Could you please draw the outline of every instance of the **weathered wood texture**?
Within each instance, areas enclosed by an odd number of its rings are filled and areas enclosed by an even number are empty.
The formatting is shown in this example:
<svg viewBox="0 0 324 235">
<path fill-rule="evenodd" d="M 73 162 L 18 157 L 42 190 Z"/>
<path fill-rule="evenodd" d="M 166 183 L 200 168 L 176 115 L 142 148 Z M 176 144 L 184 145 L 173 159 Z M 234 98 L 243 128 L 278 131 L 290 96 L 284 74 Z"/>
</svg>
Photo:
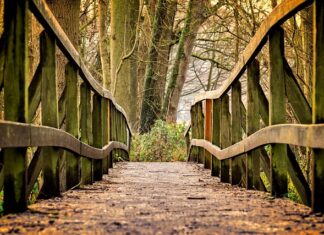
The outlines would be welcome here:
<svg viewBox="0 0 324 235">
<path fill-rule="evenodd" d="M 91 92 L 87 84 L 82 82 L 80 91 L 81 95 L 80 112 L 80 120 L 81 140 L 83 143 L 91 145 L 92 143 L 92 124 L 91 101 Z M 93 160 L 91 159 L 86 158 L 82 157 L 81 160 L 81 166 L 82 164 L 81 173 L 81 180 L 82 184 L 92 184 L 93 180 Z"/>
<path fill-rule="evenodd" d="M 226 148 L 231 145 L 231 117 L 229 111 L 229 97 L 228 95 L 224 95 L 221 99 L 221 103 L 220 130 L 220 146 L 222 149 Z M 230 182 L 230 175 L 231 159 L 225 159 L 220 162 L 220 178 L 221 182 Z"/>
<path fill-rule="evenodd" d="M 76 67 L 71 63 L 67 63 L 65 70 L 65 74 L 67 93 L 67 97 L 65 102 L 66 108 L 66 131 L 75 137 L 79 139 L 79 120 L 78 97 L 78 72 Z M 80 157 L 70 152 L 65 152 L 66 160 L 66 184 L 67 190 L 79 184 L 80 180 Z"/>
<path fill-rule="evenodd" d="M 206 100 L 205 109 L 204 129 L 204 139 L 211 142 L 212 140 L 212 104 L 213 104 L 212 100 Z M 212 168 L 211 167 L 211 154 L 207 151 L 205 151 L 204 154 L 204 167 L 208 169 Z"/>
<path fill-rule="evenodd" d="M 314 48 L 313 82 L 313 108 L 312 119 L 313 123 L 324 123 L 324 63 L 323 65 L 324 57 L 324 29 L 323 31 L 324 23 L 324 1 L 316 0 L 314 6 Z M 312 203 L 312 207 L 314 211 L 319 211 L 324 212 L 324 150 L 315 148 L 314 150 L 313 167 Z"/>
<path fill-rule="evenodd" d="M 258 90 L 260 77 L 259 64 L 258 60 L 254 60 L 251 64 L 248 65 L 247 72 L 247 110 L 246 115 L 247 124 L 246 126 L 247 130 L 246 132 L 248 136 L 254 133 L 260 129 L 260 118 L 259 113 L 260 107 L 259 109 L 260 104 Z M 247 153 L 246 158 L 247 156 L 247 171 L 246 178 L 247 176 L 246 183 L 247 181 L 246 187 L 249 189 L 261 189 L 260 183 L 261 185 L 260 178 L 260 159 L 257 151 L 253 150 L 253 151 Z"/>
<path fill-rule="evenodd" d="M 284 60 L 283 62 L 284 54 L 284 32 L 282 28 L 278 27 L 273 28 L 269 35 L 269 44 L 270 66 L 270 91 L 269 114 L 269 125 L 281 124 L 286 122 L 286 110 L 285 87 L 285 83 Z M 271 191 L 272 195 L 281 196 L 285 195 L 288 191 L 287 166 L 287 146 L 282 144 L 275 144 L 271 146 L 271 152 L 270 156 L 271 162 Z"/>
<path fill-rule="evenodd" d="M 324 124 L 303 125 L 301 124 L 280 124 L 266 127 L 258 131 L 246 138 L 241 141 L 222 150 L 217 146 L 205 140 L 201 139 L 191 139 L 191 146 L 199 146 L 204 148 L 208 150 L 211 154 L 215 156 L 220 160 L 228 159 L 258 148 L 270 144 L 285 144 L 301 146 L 315 148 L 324 149 Z"/>
<path fill-rule="evenodd" d="M 233 84 L 232 89 L 232 94 L 231 105 L 232 109 L 231 130 L 232 135 L 231 136 L 231 144 L 234 144 L 242 140 L 242 129 L 241 120 L 242 116 L 241 111 L 241 84 L 238 80 Z M 243 170 L 243 160 L 242 155 L 232 159 L 232 176 L 231 181 L 232 185 L 237 185 L 241 183 L 242 179 L 242 178 L 245 174 L 245 171 L 241 171 Z"/>
<path fill-rule="evenodd" d="M 213 130 L 212 143 L 217 146 L 220 146 L 220 131 L 221 111 L 221 101 L 220 99 L 217 99 L 213 100 Z M 212 173 L 211 171 L 212 176 L 219 176 L 220 174 L 220 162 L 213 154 L 212 156 Z"/>
<path fill-rule="evenodd" d="M 128 151 L 128 146 L 122 143 L 115 141 L 110 141 L 108 144 L 101 148 L 96 148 L 82 142 L 70 134 L 62 130 L 50 127 L 41 126 L 7 121 L 0 121 L 0 133 L 11 133 L 8 137 L 4 138 L 0 138 L 0 148 L 12 148 L 33 147 L 37 146 L 40 147 L 44 147 L 49 146 L 61 148 L 68 150 L 78 155 L 86 157 L 90 159 L 103 159 L 113 149 L 121 149 L 124 151 Z"/>
<path fill-rule="evenodd" d="M 44 31 L 41 36 L 40 41 L 41 54 L 40 63 L 39 67 L 41 71 L 41 91 L 42 125 L 58 128 L 58 103 L 56 89 L 56 62 L 55 39 L 48 34 Z M 58 149 L 53 147 L 44 147 L 41 151 L 39 161 L 42 161 L 42 167 L 44 179 L 44 183 L 41 192 L 42 197 L 49 197 L 56 196 L 60 195 L 59 178 L 59 160 L 60 154 Z M 51 157 L 48 159 L 43 159 L 49 156 Z"/>
<path fill-rule="evenodd" d="M 28 122 L 28 95 L 27 90 L 28 62 L 27 42 L 28 32 L 27 18 L 28 2 L 24 0 L 10 1 L 12 0 L 6 0 L 4 14 L 4 54 L 5 60 L 3 69 L 4 87 L 4 116 L 5 120 L 25 123 Z M 3 149 L 4 159 L 4 207 L 5 213 L 24 211 L 27 207 L 26 184 L 26 171 L 27 165 L 26 152 L 26 148 Z M 5 138 L 10 136 L 11 132 L 1 132 L 1 138 Z M 22 138 L 18 133 L 16 138 Z"/>
</svg>

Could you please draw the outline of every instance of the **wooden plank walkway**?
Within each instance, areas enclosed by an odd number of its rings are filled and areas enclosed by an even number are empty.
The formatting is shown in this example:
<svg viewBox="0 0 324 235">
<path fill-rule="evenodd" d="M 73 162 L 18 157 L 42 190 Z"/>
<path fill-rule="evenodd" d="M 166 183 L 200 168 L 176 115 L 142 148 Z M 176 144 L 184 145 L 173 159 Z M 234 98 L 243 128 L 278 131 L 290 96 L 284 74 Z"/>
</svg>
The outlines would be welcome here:
<svg viewBox="0 0 324 235">
<path fill-rule="evenodd" d="M 247 233 L 262 234 L 266 233 L 293 234 L 313 234 L 324 233 L 324 217 L 318 214 L 311 214 L 309 208 L 284 199 L 274 199 L 269 194 L 256 191 L 250 191 L 219 182 L 218 178 L 209 176 L 210 172 L 195 164 L 175 162 L 177 163 L 119 163 L 103 180 L 92 185 L 68 192 L 61 197 L 39 202 L 29 207 L 27 212 L 20 214 L 12 214 L 0 218 L 0 233 L 79 234 L 195 234 L 228 234 Z"/>
</svg>

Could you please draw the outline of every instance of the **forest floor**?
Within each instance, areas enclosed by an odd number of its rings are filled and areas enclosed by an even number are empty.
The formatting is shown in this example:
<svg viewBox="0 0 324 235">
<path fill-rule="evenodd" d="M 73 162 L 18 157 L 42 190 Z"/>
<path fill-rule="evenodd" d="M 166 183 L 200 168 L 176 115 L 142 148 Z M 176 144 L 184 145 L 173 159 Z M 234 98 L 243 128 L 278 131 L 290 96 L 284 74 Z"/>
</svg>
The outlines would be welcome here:
<svg viewBox="0 0 324 235">
<path fill-rule="evenodd" d="M 38 202 L 30 206 L 26 213 L 8 215 L 0 218 L 0 233 L 55 234 L 239 234 L 315 234 L 324 233 L 324 216 L 319 214 L 312 214 L 309 208 L 295 203 L 286 199 L 275 199 L 267 193 L 248 190 L 237 187 L 233 187 L 228 184 L 220 183 L 218 178 L 210 177 L 210 170 L 205 170 L 200 166 L 194 164 L 177 162 L 173 163 L 118 163 L 102 181 L 82 188 L 64 193 L 62 197 Z"/>
</svg>

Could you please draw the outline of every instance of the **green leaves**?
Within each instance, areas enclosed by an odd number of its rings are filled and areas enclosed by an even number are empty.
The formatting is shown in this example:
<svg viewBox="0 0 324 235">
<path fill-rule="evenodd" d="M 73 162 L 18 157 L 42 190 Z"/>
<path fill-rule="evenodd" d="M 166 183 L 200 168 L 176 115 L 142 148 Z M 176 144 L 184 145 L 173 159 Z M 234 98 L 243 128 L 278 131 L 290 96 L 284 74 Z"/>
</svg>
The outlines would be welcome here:
<svg viewBox="0 0 324 235">
<path fill-rule="evenodd" d="M 184 124 L 179 124 L 167 123 L 161 120 L 157 120 L 150 132 L 142 135 L 135 135 L 132 140 L 131 155 L 130 157 L 131 161 L 162 161 L 160 162 L 169 161 L 185 161 L 186 157 L 186 145 L 185 140 L 183 135 L 185 128 Z"/>
</svg>

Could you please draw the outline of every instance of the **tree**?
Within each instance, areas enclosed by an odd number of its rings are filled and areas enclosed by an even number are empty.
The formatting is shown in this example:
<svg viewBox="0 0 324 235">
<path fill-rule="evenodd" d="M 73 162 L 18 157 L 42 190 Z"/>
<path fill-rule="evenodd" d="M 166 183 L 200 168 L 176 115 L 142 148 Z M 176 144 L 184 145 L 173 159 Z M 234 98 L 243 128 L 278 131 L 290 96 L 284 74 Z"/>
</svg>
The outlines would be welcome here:
<svg viewBox="0 0 324 235">
<path fill-rule="evenodd" d="M 160 93 L 158 87 L 159 83 L 158 82 L 157 70 L 159 66 L 160 66 L 158 62 L 159 46 L 161 43 L 162 29 L 162 25 L 164 21 L 166 16 L 167 6 L 167 0 L 158 0 L 154 18 L 153 29 L 150 46 L 148 58 L 148 62 L 146 68 L 145 76 L 144 95 L 142 102 L 141 117 L 141 121 L 140 132 L 144 133 L 145 132 L 149 131 L 151 127 L 157 119 L 160 111 L 160 106 L 161 102 Z"/>
<path fill-rule="evenodd" d="M 111 30 L 110 39 L 111 75 L 112 87 L 113 93 L 117 101 L 125 110 L 132 125 L 134 125 L 136 118 L 137 88 L 137 64 L 134 55 L 138 38 L 137 28 L 140 17 L 139 10 L 140 7 L 139 0 L 111 0 L 111 21 L 110 26 Z"/>
</svg>

